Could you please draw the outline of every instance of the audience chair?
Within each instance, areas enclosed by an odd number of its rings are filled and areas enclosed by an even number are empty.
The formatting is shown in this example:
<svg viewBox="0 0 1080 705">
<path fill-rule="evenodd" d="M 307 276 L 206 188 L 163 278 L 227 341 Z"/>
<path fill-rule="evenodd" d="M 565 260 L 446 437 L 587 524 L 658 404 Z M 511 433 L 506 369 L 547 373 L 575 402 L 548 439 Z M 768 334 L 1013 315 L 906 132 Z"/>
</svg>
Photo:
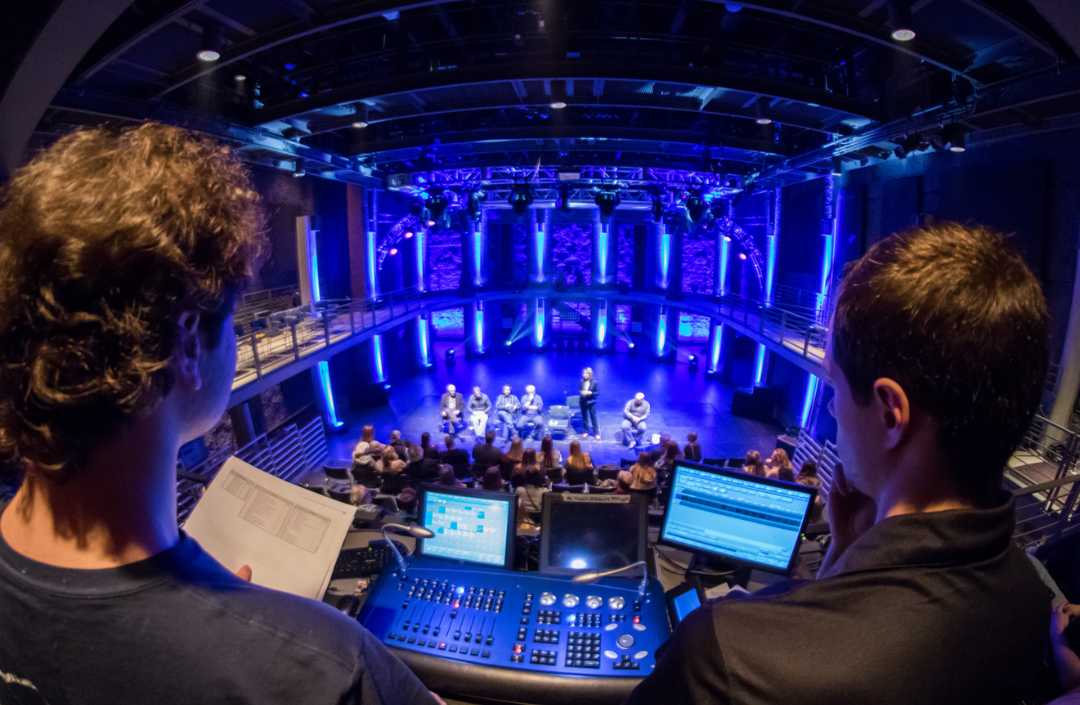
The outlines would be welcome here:
<svg viewBox="0 0 1080 705">
<path fill-rule="evenodd" d="M 351 481 L 352 477 L 350 472 L 352 467 L 352 460 L 332 460 L 326 462 L 323 466 L 323 470 L 329 478 L 336 480 L 342 480 Z"/>
<path fill-rule="evenodd" d="M 609 479 L 613 480 L 617 479 L 618 474 L 621 470 L 610 468 L 597 468 L 597 476 L 600 481 L 608 480 Z M 628 466 L 621 466 L 624 468 Z"/>
<path fill-rule="evenodd" d="M 343 503 L 351 504 L 351 492 L 347 491 L 339 491 L 331 489 L 327 489 L 327 494 L 330 498 Z"/>
<path fill-rule="evenodd" d="M 351 473 L 355 483 L 370 488 L 377 488 L 381 486 L 382 482 L 382 478 L 375 470 L 373 465 L 368 464 L 360 466 L 352 466 Z"/>
<path fill-rule="evenodd" d="M 373 499 L 374 503 L 383 508 L 388 512 L 395 513 L 399 511 L 396 496 L 388 494 L 378 494 Z"/>
<path fill-rule="evenodd" d="M 658 493 L 658 488 L 646 489 L 634 489 L 632 488 L 629 490 L 632 495 L 636 495 L 645 498 L 647 505 L 651 507 L 655 503 Z"/>
<path fill-rule="evenodd" d="M 627 469 L 634 465 L 636 461 L 635 459 L 620 459 L 620 465 L 621 469 Z"/>
<path fill-rule="evenodd" d="M 588 493 L 587 492 L 588 485 L 583 484 L 581 485 L 572 485 L 554 484 L 551 489 L 555 492 L 565 493 L 582 494 Z"/>
<path fill-rule="evenodd" d="M 603 495 L 608 494 L 612 494 L 615 490 L 617 486 L 612 486 L 608 487 L 604 486 L 590 486 L 589 494 Z"/>
<path fill-rule="evenodd" d="M 745 463 L 745 456 L 741 457 L 729 458 L 728 463 L 728 468 L 741 468 Z"/>
<path fill-rule="evenodd" d="M 717 467 L 724 467 L 728 460 L 724 458 L 703 458 L 701 462 L 706 465 Z"/>
<path fill-rule="evenodd" d="M 546 425 L 548 433 L 554 438 L 558 437 L 564 440 L 571 431 L 571 425 L 572 407 L 559 405 L 554 405 L 548 408 L 548 421 Z"/>
</svg>

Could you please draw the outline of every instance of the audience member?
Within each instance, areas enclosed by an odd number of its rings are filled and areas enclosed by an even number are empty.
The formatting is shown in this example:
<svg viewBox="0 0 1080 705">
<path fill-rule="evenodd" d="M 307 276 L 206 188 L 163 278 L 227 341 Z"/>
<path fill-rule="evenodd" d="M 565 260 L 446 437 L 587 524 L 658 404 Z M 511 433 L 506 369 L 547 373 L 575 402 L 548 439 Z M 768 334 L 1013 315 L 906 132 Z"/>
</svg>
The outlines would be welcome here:
<svg viewBox="0 0 1080 705">
<path fill-rule="evenodd" d="M 472 452 L 474 464 L 479 467 L 484 468 L 501 464 L 503 453 L 500 449 L 495 447 L 494 444 L 497 435 L 495 429 L 490 429 L 485 433 L 484 442 L 475 445 Z"/>
<path fill-rule="evenodd" d="M 491 466 L 484 474 L 482 484 L 482 489 L 490 491 L 502 491 L 506 488 L 499 466 Z"/>
<path fill-rule="evenodd" d="M 621 495 L 630 494 L 630 488 L 633 481 L 632 473 L 626 470 L 621 470 L 618 474 L 616 480 L 616 488 L 612 494 Z"/>
<path fill-rule="evenodd" d="M 676 441 L 668 441 L 667 445 L 666 452 L 655 466 L 659 480 L 661 484 L 665 483 L 668 476 L 674 472 L 675 462 L 683 456 Z"/>
<path fill-rule="evenodd" d="M 651 490 L 657 488 L 657 473 L 656 469 L 649 465 L 635 465 L 637 471 L 632 473 L 632 479 L 630 489 L 635 490 Z"/>
<path fill-rule="evenodd" d="M 658 467 L 662 458 L 666 455 L 668 446 L 671 441 L 671 437 L 669 433 L 663 431 L 659 436 L 659 442 L 652 448 L 650 452 L 653 462 L 653 467 Z"/>
<path fill-rule="evenodd" d="M 389 445 L 394 448 L 400 458 L 405 458 L 409 442 L 403 439 L 399 430 L 393 430 L 391 433 Z"/>
<path fill-rule="evenodd" d="M 505 481 L 509 481 L 515 466 L 522 461 L 524 453 L 523 440 L 519 437 L 514 439 L 508 451 L 502 455 L 500 463 L 500 468 L 502 476 Z"/>
<path fill-rule="evenodd" d="M 421 436 L 420 447 L 422 452 L 426 451 L 430 444 L 430 432 L 423 432 Z"/>
<path fill-rule="evenodd" d="M 561 483 L 563 478 L 562 459 L 561 454 L 553 445 L 552 437 L 549 435 L 544 437 L 541 443 L 541 448 L 538 457 L 539 466 L 541 471 L 548 479 L 552 483 Z"/>
<path fill-rule="evenodd" d="M 689 432 L 687 438 L 688 442 L 683 451 L 684 457 L 689 461 L 701 463 L 703 457 L 701 447 L 698 441 L 698 434 L 695 432 Z"/>
<path fill-rule="evenodd" d="M 455 439 L 448 434 L 445 438 L 446 450 L 441 453 L 441 462 L 448 464 L 453 468 L 456 477 L 461 478 L 466 478 L 470 476 L 469 467 L 470 463 L 468 450 L 460 449 L 455 447 Z"/>
<path fill-rule="evenodd" d="M 795 475 L 792 467 L 788 466 L 789 467 L 782 467 L 777 470 L 777 479 L 782 481 L 794 483 L 795 481 Z"/>
<path fill-rule="evenodd" d="M 381 482 L 379 490 L 381 494 L 397 494 L 413 484 L 409 475 L 403 470 L 396 470 L 397 464 L 402 461 L 399 460 L 391 463 L 390 470 L 379 474 Z"/>
<path fill-rule="evenodd" d="M 439 485 L 452 487 L 465 488 L 464 484 L 459 482 L 453 468 L 449 465 L 443 465 L 439 475 L 438 482 Z"/>
<path fill-rule="evenodd" d="M 419 499 L 417 492 L 413 487 L 406 487 L 395 497 L 400 511 L 404 514 L 404 519 L 416 520 Z"/>
<path fill-rule="evenodd" d="M 524 450 L 521 462 L 515 465 L 511 475 L 511 487 L 515 490 L 523 484 L 525 480 L 525 475 L 529 470 L 534 468 L 538 469 L 537 454 L 536 449 L 529 448 Z"/>
<path fill-rule="evenodd" d="M 745 464 L 742 469 L 747 472 L 760 477 L 767 477 L 767 472 L 764 463 L 759 454 L 755 449 L 747 452 Z"/>
<path fill-rule="evenodd" d="M 363 427 L 361 439 L 357 444 L 354 449 L 352 458 L 354 471 L 364 471 L 365 469 L 374 467 L 376 460 L 371 454 L 370 445 L 374 438 L 374 429 L 372 425 L 368 425 Z"/>
<path fill-rule="evenodd" d="M 539 515 L 542 511 L 542 500 L 544 493 L 549 491 L 546 485 L 545 478 L 537 466 L 528 466 L 523 475 L 523 483 L 515 490 L 521 500 L 522 505 L 525 511 L 532 515 Z"/>
<path fill-rule="evenodd" d="M 380 460 L 376 462 L 375 469 L 379 474 L 392 473 L 398 473 L 404 470 L 406 463 L 398 458 L 397 454 L 391 446 L 384 446 Z"/>
<path fill-rule="evenodd" d="M 8 178 L 0 207 L 0 463 L 25 475 L 15 497 L 0 509 L 0 700 L 9 703 L 431 703 L 435 700 L 412 673 L 361 625 L 326 604 L 252 584 L 249 566 L 223 566 L 177 527 L 176 459 L 181 446 L 210 432 L 226 411 L 235 372 L 237 348 L 232 316 L 247 281 L 258 272 L 267 246 L 258 195 L 244 166 L 228 145 L 150 121 L 134 127 L 107 126 L 63 135 Z"/>
<path fill-rule="evenodd" d="M 781 448 L 776 448 L 771 455 L 769 459 L 766 463 L 766 476 L 776 478 L 780 469 L 785 469 L 793 471 L 793 466 L 786 451 Z"/>
<path fill-rule="evenodd" d="M 814 524 L 820 523 L 823 521 L 826 499 L 822 486 L 822 482 L 818 475 L 818 467 L 816 462 L 812 460 L 807 460 L 803 464 L 794 481 L 807 486 L 817 488 L 818 490 L 814 505 L 808 518 L 808 524 Z"/>
<path fill-rule="evenodd" d="M 567 485 L 596 484 L 596 474 L 591 458 L 588 453 L 583 453 L 579 442 L 575 440 L 570 443 L 568 456 L 564 464 L 565 474 L 564 478 Z"/>
<path fill-rule="evenodd" d="M 359 484 L 353 486 L 350 492 L 350 502 L 355 505 L 360 506 L 367 506 L 373 504 L 372 494 L 370 488 Z"/>
<path fill-rule="evenodd" d="M 653 473 L 655 476 L 655 469 L 651 453 L 646 451 L 639 452 L 639 454 L 636 462 L 630 466 L 629 471 L 632 476 L 636 476 L 640 471 L 643 468 L 647 467 L 653 469 Z"/>
</svg>

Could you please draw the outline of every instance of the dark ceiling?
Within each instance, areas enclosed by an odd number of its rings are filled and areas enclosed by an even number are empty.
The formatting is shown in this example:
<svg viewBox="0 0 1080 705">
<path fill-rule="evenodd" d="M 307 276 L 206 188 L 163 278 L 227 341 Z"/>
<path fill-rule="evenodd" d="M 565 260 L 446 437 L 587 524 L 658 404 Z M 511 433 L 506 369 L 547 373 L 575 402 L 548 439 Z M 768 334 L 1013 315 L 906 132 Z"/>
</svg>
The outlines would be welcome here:
<svg viewBox="0 0 1080 705">
<path fill-rule="evenodd" d="M 229 136 L 255 161 L 291 164 L 346 180 L 379 175 L 416 161 L 429 165 L 523 165 L 536 163 L 702 166 L 706 147 L 715 169 L 787 180 L 828 171 L 834 154 L 853 165 L 889 157 L 905 135 L 932 132 L 956 122 L 975 139 L 987 130 L 1036 130 L 1080 112 L 1080 66 L 1068 33 L 1052 25 L 1054 0 L 918 0 L 910 5 L 914 41 L 895 41 L 887 0 L 653 0 L 649 1 L 483 0 L 396 2 L 392 0 L 137 0 L 120 15 L 78 64 L 41 119 L 33 144 L 43 144 L 73 125 L 104 120 L 158 118 Z M 219 50 L 220 60 L 203 63 L 195 54 L 205 47 Z M 762 110 L 772 123 L 758 125 Z"/>
</svg>

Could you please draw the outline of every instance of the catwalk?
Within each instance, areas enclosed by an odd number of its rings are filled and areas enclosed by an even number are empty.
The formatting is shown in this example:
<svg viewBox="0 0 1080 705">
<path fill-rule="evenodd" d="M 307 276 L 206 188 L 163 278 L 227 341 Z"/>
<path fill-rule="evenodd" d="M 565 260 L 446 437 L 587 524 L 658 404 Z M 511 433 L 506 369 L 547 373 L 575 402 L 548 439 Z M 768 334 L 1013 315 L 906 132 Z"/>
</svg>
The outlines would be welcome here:
<svg viewBox="0 0 1080 705">
<path fill-rule="evenodd" d="M 405 437 L 417 442 L 424 431 L 431 432 L 434 443 L 443 444 L 439 420 L 439 401 L 446 385 L 452 383 L 467 397 L 476 384 L 494 401 L 502 385 L 509 384 L 519 397 L 527 384 L 534 384 L 547 409 L 553 404 L 565 404 L 567 396 L 576 395 L 582 369 L 591 366 L 601 387 L 597 405 L 602 440 L 582 439 L 579 417 L 575 419 L 576 434 L 556 441 L 556 446 L 565 456 L 570 440 L 578 440 L 596 464 L 613 463 L 637 456 L 619 443 L 623 406 L 637 392 L 644 393 L 652 408 L 648 422 L 649 434 L 667 432 L 682 445 L 689 431 L 697 431 L 705 457 L 732 457 L 744 455 L 749 448 L 767 452 L 776 446 L 776 436 L 783 431 L 780 425 L 733 417 L 730 412 L 733 389 L 706 378 L 702 370 L 690 370 L 686 364 L 673 365 L 625 355 L 598 356 L 587 353 L 560 353 L 493 355 L 484 359 L 466 360 L 459 349 L 457 362 L 447 367 L 443 346 L 437 346 L 438 364 L 431 372 L 394 383 L 388 406 L 344 414 L 346 432 L 329 438 L 331 458 L 348 458 L 364 424 L 373 424 L 378 439 L 385 440 L 393 429 L 401 430 Z M 465 431 L 463 447 L 470 448 L 473 442 L 471 432 Z M 539 447 L 537 441 L 525 445 Z"/>
</svg>

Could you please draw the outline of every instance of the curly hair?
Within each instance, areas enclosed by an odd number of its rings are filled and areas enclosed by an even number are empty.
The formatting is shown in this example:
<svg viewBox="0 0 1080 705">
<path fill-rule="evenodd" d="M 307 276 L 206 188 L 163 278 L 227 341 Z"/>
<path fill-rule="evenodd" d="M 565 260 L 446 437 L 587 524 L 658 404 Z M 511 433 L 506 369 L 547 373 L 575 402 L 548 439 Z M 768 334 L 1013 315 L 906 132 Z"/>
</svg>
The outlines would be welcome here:
<svg viewBox="0 0 1080 705">
<path fill-rule="evenodd" d="M 96 442 L 152 410 L 175 384 L 170 362 L 177 346 L 180 316 L 187 311 L 200 312 L 200 330 L 211 349 L 221 344 L 223 326 L 243 288 L 259 266 L 266 249 L 260 200 L 244 167 L 229 148 L 176 127 L 151 122 L 134 128 L 81 130 L 65 136 L 16 173 L 0 195 L 0 345 L 0 463 L 61 482 L 77 473 Z"/>
</svg>

